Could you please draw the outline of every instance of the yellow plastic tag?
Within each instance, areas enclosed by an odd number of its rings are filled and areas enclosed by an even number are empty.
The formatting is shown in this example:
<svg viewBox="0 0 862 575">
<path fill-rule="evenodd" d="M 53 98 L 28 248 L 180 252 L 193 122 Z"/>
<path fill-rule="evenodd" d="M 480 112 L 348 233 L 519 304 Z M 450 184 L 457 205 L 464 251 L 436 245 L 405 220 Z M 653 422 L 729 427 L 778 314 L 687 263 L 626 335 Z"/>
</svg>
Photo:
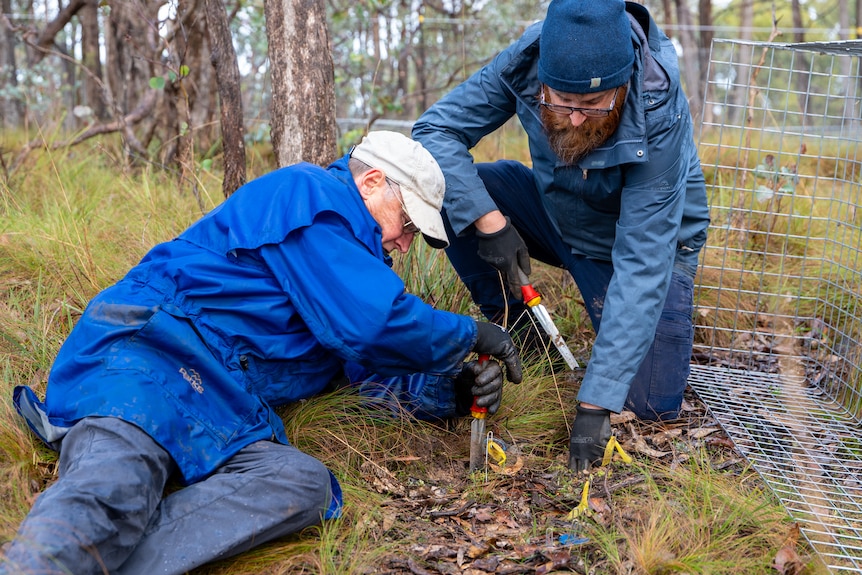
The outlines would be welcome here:
<svg viewBox="0 0 862 575">
<path fill-rule="evenodd" d="M 588 499 L 590 482 L 588 478 L 584 485 L 580 502 L 566 517 L 566 521 L 572 521 L 574 520 L 583 514 L 588 510 Z"/>
<path fill-rule="evenodd" d="M 602 461 L 601 466 L 607 466 L 611 461 L 615 450 L 617 452 L 624 463 L 629 464 L 633 461 L 630 455 L 627 454 L 618 441 L 615 436 L 611 436 L 606 446 Z"/>
<path fill-rule="evenodd" d="M 495 441 L 488 439 L 487 444 L 487 451 L 489 456 L 497 465 L 501 466 L 505 466 L 506 460 L 506 453 L 499 444 Z"/>
</svg>

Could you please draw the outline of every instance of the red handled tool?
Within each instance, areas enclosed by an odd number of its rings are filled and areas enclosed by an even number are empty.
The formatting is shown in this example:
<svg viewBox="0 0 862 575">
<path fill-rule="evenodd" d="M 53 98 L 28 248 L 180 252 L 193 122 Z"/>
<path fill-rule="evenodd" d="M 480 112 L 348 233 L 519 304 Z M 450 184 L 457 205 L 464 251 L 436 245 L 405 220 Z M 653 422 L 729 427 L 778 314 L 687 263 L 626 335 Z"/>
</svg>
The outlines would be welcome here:
<svg viewBox="0 0 862 575">
<path fill-rule="evenodd" d="M 471 411 L 473 419 L 471 423 L 470 458 L 469 468 L 471 472 L 480 469 L 484 466 L 485 452 L 484 446 L 486 431 L 486 422 L 487 408 L 478 406 L 474 396 Z M 481 365 L 488 361 L 490 357 L 486 354 L 480 354 L 478 360 Z"/>
<path fill-rule="evenodd" d="M 538 291 L 533 288 L 525 274 L 521 271 L 520 278 L 522 285 L 522 294 L 525 304 L 531 309 L 537 320 L 560 353 L 571 371 L 580 367 L 566 344 L 546 309 L 541 303 L 541 296 Z"/>
</svg>

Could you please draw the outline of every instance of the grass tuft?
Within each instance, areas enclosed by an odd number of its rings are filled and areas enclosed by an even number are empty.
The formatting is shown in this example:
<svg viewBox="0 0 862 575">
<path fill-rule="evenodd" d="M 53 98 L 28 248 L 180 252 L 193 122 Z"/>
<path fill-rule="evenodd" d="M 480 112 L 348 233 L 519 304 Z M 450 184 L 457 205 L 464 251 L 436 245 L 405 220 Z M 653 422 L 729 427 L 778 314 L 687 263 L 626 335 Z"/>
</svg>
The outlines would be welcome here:
<svg viewBox="0 0 862 575">
<path fill-rule="evenodd" d="M 669 466 L 652 463 L 636 471 L 646 480 L 629 490 L 614 493 L 614 507 L 626 510 L 626 515 L 606 526 L 594 522 L 587 525 L 587 531 L 599 544 L 611 573 L 629 573 L 633 567 L 635 572 L 659 575 L 674 573 L 710 573 L 733 574 L 770 573 L 773 551 L 779 548 L 793 523 L 771 494 L 758 484 L 753 484 L 750 475 L 735 475 L 717 472 L 711 467 L 709 457 L 702 452 L 693 455 L 685 465 Z"/>
</svg>

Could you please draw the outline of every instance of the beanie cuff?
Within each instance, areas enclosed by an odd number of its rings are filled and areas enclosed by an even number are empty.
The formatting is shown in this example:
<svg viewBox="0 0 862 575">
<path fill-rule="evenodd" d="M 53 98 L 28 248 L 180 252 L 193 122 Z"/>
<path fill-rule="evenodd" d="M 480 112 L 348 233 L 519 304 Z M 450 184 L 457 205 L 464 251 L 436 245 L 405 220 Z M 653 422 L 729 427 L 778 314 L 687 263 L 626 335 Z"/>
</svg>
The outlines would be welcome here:
<svg viewBox="0 0 862 575">
<path fill-rule="evenodd" d="M 633 57 L 631 62 L 614 74 L 595 77 L 583 80 L 575 80 L 570 78 L 556 77 L 546 71 L 542 65 L 542 61 L 539 62 L 538 75 L 539 81 L 558 92 L 577 94 L 585 94 L 604 91 L 616 88 L 625 84 L 631 79 L 633 63 Z"/>
</svg>

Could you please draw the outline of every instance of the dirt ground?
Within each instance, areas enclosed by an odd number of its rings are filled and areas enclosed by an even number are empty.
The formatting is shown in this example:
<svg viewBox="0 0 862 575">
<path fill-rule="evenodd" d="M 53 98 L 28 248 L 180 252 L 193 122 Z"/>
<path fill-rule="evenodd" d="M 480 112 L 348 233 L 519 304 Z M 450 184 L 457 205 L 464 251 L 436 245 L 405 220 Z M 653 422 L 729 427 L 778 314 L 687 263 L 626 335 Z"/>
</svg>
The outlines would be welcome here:
<svg viewBox="0 0 862 575">
<path fill-rule="evenodd" d="M 507 460 L 502 467 L 491 462 L 485 472 L 468 473 L 466 460 L 462 468 L 448 460 L 425 472 L 421 479 L 406 472 L 392 473 L 370 466 L 364 470 L 373 489 L 389 497 L 382 510 L 382 531 L 395 532 L 392 539 L 415 539 L 411 548 L 384 558 L 373 573 L 418 575 L 547 573 L 618 573 L 620 568 L 609 569 L 603 556 L 580 527 L 586 518 L 604 525 L 625 519 L 629 511 L 618 507 L 615 492 L 634 489 L 645 482 L 644 465 L 625 465 L 618 454 L 610 472 L 594 474 L 584 510 L 583 480 L 565 470 L 564 453 L 557 460 L 535 459 L 518 453 L 516 446 L 507 446 Z M 661 426 L 637 421 L 629 411 L 614 416 L 613 425 L 623 451 L 641 462 L 650 459 L 674 466 L 684 463 L 693 452 L 709 454 L 711 467 L 731 473 L 753 473 L 698 398 L 688 390 L 679 422 Z M 791 548 L 789 563 L 775 566 L 773 573 L 800 573 L 801 564 Z M 630 573 L 640 572 L 632 565 Z"/>
</svg>

